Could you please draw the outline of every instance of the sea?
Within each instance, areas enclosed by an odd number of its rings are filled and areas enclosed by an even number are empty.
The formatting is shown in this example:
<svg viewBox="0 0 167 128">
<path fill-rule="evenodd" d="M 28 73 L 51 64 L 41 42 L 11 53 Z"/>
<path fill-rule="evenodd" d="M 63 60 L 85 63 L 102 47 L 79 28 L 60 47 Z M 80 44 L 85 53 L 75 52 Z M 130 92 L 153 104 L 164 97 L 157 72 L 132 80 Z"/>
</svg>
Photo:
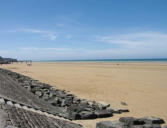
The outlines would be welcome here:
<svg viewBox="0 0 167 128">
<path fill-rule="evenodd" d="M 152 59 L 92 59 L 78 60 L 45 60 L 35 61 L 38 62 L 167 62 L 167 58 L 156 58 Z"/>
</svg>

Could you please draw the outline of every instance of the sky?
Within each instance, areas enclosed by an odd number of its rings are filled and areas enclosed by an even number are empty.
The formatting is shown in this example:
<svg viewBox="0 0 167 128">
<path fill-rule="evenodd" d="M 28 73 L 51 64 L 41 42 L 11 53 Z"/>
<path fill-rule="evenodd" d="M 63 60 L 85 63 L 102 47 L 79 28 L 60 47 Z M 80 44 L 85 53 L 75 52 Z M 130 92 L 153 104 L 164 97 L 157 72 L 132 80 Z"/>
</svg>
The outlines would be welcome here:
<svg viewBox="0 0 167 128">
<path fill-rule="evenodd" d="M 30 59 L 33 60 L 65 60 L 88 59 L 127 59 L 132 58 L 136 59 L 139 58 L 167 58 L 167 0 L 0 0 L 0 56 L 16 58 L 22 60 Z"/>
</svg>

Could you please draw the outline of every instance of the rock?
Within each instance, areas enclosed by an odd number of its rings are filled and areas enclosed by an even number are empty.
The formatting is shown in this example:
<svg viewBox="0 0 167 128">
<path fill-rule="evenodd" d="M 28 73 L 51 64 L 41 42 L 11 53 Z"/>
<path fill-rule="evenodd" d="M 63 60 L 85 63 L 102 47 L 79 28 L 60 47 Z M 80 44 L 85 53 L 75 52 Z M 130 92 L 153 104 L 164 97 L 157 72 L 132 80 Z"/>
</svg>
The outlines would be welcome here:
<svg viewBox="0 0 167 128">
<path fill-rule="evenodd" d="M 64 99 L 62 100 L 61 101 L 61 107 L 65 107 L 66 105 L 66 100 Z"/>
<path fill-rule="evenodd" d="M 128 105 L 126 103 L 121 101 L 121 105 L 126 106 Z"/>
<path fill-rule="evenodd" d="M 49 94 L 44 92 L 43 97 L 42 95 L 42 99 L 46 100 L 47 101 L 48 101 L 49 97 L 50 99 Z"/>
<path fill-rule="evenodd" d="M 65 106 L 70 106 L 73 102 L 73 98 L 71 98 L 67 97 L 65 100 Z"/>
<path fill-rule="evenodd" d="M 74 97 L 74 95 L 72 94 L 67 94 L 66 97 Z"/>
<path fill-rule="evenodd" d="M 159 118 L 153 117 L 138 118 L 130 117 L 122 117 L 118 120 L 120 121 L 104 121 L 97 123 L 96 128 L 161 128 L 161 124 L 165 122 L 162 121 L 164 120 Z"/>
<path fill-rule="evenodd" d="M 57 97 L 53 97 L 47 101 L 54 106 L 61 106 L 59 105 L 60 103 L 59 98 Z"/>
<path fill-rule="evenodd" d="M 163 119 L 155 117 L 146 117 L 139 119 L 145 122 L 145 123 L 158 124 L 164 124 L 165 122 Z"/>
<path fill-rule="evenodd" d="M 6 101 L 2 98 L 0 98 L 0 104 L 4 104 L 5 102 Z"/>
<path fill-rule="evenodd" d="M 81 99 L 79 99 L 76 97 L 74 97 L 73 100 L 73 104 L 79 104 L 81 101 Z"/>
<path fill-rule="evenodd" d="M 36 91 L 35 94 L 36 95 L 39 97 L 41 97 L 43 95 L 41 91 Z"/>
<path fill-rule="evenodd" d="M 100 101 L 101 102 L 97 102 L 99 103 L 97 104 L 100 109 L 105 109 L 111 106 L 110 105 L 110 104 Z"/>
<path fill-rule="evenodd" d="M 95 113 L 88 111 L 83 111 L 79 113 L 80 120 L 81 119 L 93 119 L 97 118 L 97 115 Z"/>
<path fill-rule="evenodd" d="M 35 94 L 36 91 L 39 91 L 43 92 L 43 90 L 39 87 L 37 87 L 31 86 L 31 92 Z"/>
<path fill-rule="evenodd" d="M 160 124 L 145 124 L 140 126 L 143 128 L 161 128 Z"/>
<path fill-rule="evenodd" d="M 119 109 L 120 113 L 121 113 L 125 112 L 123 113 L 128 112 L 130 111 L 127 109 Z"/>
<path fill-rule="evenodd" d="M 70 111 L 72 112 L 68 112 L 68 118 L 71 120 L 77 120 L 81 119 L 80 115 L 78 113 L 74 112 Z"/>
<path fill-rule="evenodd" d="M 102 110 L 96 111 L 96 114 L 98 118 L 112 117 L 113 116 L 112 109 L 104 109 L 106 110 Z"/>
<path fill-rule="evenodd" d="M 124 123 L 125 124 L 129 125 L 133 125 L 135 120 L 138 120 L 136 118 L 132 117 L 121 117 L 119 120 L 119 121 Z M 138 125 L 141 125 L 139 124 L 143 125 L 144 123 L 145 122 L 140 123 L 139 121 Z M 137 125 L 137 122 L 136 123 Z"/>
<path fill-rule="evenodd" d="M 77 104 L 75 105 L 71 105 L 68 109 L 68 111 L 77 112 L 78 113 L 86 109 L 84 108 L 87 108 L 87 104 Z"/>
<path fill-rule="evenodd" d="M 118 109 L 112 108 L 113 114 L 115 113 L 116 114 L 120 114 L 124 112 L 129 112 L 129 110 L 127 109 Z"/>
<path fill-rule="evenodd" d="M 24 86 L 24 88 L 25 88 L 29 91 L 31 91 L 31 87 L 29 86 Z"/>
<path fill-rule="evenodd" d="M 51 93 L 49 93 L 49 97 L 52 98 L 53 96 L 53 94 Z"/>
<path fill-rule="evenodd" d="M 123 128 L 123 123 L 122 123 L 118 121 L 104 121 L 100 122 L 96 124 L 96 128 Z"/>
</svg>

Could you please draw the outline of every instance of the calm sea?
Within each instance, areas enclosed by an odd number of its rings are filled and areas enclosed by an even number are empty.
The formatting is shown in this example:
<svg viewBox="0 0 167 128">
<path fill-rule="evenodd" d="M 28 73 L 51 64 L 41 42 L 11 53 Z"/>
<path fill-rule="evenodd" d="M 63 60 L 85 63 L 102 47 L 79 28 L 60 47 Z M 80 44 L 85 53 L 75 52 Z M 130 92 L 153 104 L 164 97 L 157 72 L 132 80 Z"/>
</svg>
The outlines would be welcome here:
<svg viewBox="0 0 167 128">
<path fill-rule="evenodd" d="M 99 59 L 85 60 L 52 60 L 38 61 L 39 62 L 167 62 L 167 58 L 162 58 L 164 59 L 160 58 L 162 59 Z"/>
</svg>

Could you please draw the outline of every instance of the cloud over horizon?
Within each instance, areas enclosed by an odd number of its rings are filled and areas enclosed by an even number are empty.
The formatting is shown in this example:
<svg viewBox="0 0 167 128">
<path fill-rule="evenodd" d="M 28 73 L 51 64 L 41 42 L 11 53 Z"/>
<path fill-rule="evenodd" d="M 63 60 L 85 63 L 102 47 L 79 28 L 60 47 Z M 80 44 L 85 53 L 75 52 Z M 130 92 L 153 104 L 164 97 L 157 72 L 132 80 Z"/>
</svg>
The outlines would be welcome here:
<svg viewBox="0 0 167 128">
<path fill-rule="evenodd" d="M 139 56 L 139 58 L 141 54 L 142 55 L 141 57 L 145 57 L 142 54 L 145 53 L 146 58 L 147 56 L 147 55 L 151 57 L 161 57 L 159 56 L 166 57 L 167 57 L 167 33 L 165 33 L 154 31 L 147 31 L 143 32 L 138 32 L 123 34 L 114 35 L 106 36 L 102 36 L 98 37 L 98 40 L 101 42 L 106 43 L 110 43 L 111 45 L 113 44 L 118 46 L 117 50 L 123 51 L 123 49 L 128 51 L 125 53 L 124 51 L 124 54 L 129 53 L 130 55 L 130 53 L 134 54 L 138 54 Z M 151 55 L 152 53 L 152 56 Z"/>
<path fill-rule="evenodd" d="M 0 54 L 3 55 L 12 56 L 16 57 L 20 59 L 24 59 L 24 58 L 36 60 L 61 60 L 66 59 L 64 60 L 71 59 L 113 59 L 140 58 L 163 58 L 167 57 L 167 33 L 158 32 L 154 31 L 146 31 L 144 32 L 137 32 L 121 34 L 117 34 L 102 36 L 95 36 L 97 37 L 92 40 L 96 40 L 96 45 L 103 43 L 104 45 L 106 44 L 109 46 L 106 48 L 101 48 L 95 49 L 80 47 L 75 48 L 73 47 L 65 47 L 61 46 L 57 47 L 37 47 L 33 46 L 29 47 L 18 47 L 17 50 L 4 51 L 0 51 Z M 27 29 L 24 31 L 43 34 L 48 32 L 45 31 L 41 31 L 34 29 Z"/>
</svg>

